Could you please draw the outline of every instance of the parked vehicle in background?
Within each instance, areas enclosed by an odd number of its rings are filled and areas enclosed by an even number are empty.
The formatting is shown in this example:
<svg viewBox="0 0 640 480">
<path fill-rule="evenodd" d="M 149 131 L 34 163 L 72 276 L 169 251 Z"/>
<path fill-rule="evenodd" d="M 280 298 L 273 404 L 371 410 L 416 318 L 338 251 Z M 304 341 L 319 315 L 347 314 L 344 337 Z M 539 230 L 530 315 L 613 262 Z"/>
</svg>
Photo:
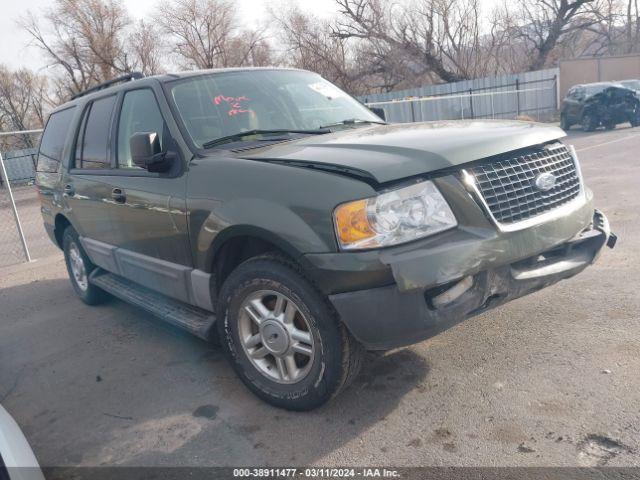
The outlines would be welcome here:
<svg viewBox="0 0 640 480">
<path fill-rule="evenodd" d="M 417 343 L 463 320 L 574 275 L 593 263 L 604 246 L 616 243 L 605 216 L 593 207 L 592 194 L 583 183 L 575 151 L 560 140 L 566 133 L 553 126 L 517 121 L 455 121 L 390 125 L 340 89 L 312 72 L 288 69 L 229 69 L 148 77 L 126 76 L 120 85 L 104 84 L 53 111 L 40 144 L 37 177 L 45 226 L 52 240 L 63 250 L 72 286 L 86 304 L 100 303 L 107 292 L 143 308 L 207 340 L 216 334 L 237 374 L 252 392 L 276 406 L 305 411 L 325 403 L 355 378 L 366 350 L 384 350 Z"/>
<path fill-rule="evenodd" d="M 607 82 L 596 83 L 574 86 L 568 92 L 561 106 L 561 128 L 567 131 L 574 125 L 580 124 L 583 130 L 589 132 L 601 127 L 608 129 L 613 129 L 619 124 L 628 122 L 633 126 L 640 126 L 640 101 L 635 92 L 619 83 Z"/>
</svg>

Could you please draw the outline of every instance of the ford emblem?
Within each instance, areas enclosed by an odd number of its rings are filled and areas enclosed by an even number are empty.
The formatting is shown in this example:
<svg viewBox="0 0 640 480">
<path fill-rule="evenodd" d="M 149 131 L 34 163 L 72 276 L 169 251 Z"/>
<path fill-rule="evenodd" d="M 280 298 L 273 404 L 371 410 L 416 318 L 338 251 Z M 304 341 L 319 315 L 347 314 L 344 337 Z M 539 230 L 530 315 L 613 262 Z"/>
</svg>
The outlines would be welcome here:
<svg viewBox="0 0 640 480">
<path fill-rule="evenodd" d="M 535 180 L 535 184 L 538 189 L 543 191 L 547 191 L 551 189 L 555 186 L 556 182 L 556 178 L 552 173 L 546 172 L 539 175 Z"/>
</svg>

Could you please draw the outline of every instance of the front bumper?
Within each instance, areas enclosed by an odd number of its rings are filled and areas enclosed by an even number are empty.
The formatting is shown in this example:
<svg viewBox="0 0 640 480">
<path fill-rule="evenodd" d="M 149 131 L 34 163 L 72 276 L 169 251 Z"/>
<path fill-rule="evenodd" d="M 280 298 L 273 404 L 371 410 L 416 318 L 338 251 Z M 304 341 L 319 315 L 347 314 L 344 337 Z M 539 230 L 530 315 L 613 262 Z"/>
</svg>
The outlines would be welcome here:
<svg viewBox="0 0 640 480">
<path fill-rule="evenodd" d="M 429 271 L 428 276 L 442 274 L 433 268 L 447 269 L 447 265 L 434 265 L 428 262 L 434 259 L 433 251 L 424 251 L 424 259 L 413 250 L 409 271 L 416 274 L 405 277 L 414 280 L 407 283 L 329 295 L 331 302 L 354 337 L 368 349 L 388 349 L 407 345 L 424 340 L 464 320 L 487 310 L 575 275 L 594 262 L 605 245 L 614 246 L 616 238 L 611 232 L 606 217 L 597 210 L 593 213 L 593 221 L 577 235 L 570 240 L 524 258 L 514 257 L 517 261 L 499 265 L 482 262 L 480 256 L 475 266 L 487 264 L 487 268 L 470 268 L 465 272 L 458 270 L 455 279 L 449 279 L 444 283 L 424 283 L 425 277 L 423 271 Z M 466 250 L 477 253 L 475 244 L 468 244 Z M 450 255 L 445 255 L 449 262 L 456 263 Z"/>
</svg>

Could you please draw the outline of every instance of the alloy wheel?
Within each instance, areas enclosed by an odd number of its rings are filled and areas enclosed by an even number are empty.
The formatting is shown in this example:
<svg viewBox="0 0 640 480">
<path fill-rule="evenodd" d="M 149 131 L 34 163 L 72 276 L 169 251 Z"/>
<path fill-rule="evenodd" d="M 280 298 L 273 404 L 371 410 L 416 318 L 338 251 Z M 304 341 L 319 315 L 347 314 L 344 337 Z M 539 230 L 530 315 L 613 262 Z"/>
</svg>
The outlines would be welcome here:
<svg viewBox="0 0 640 480">
<path fill-rule="evenodd" d="M 71 242 L 69 246 L 69 262 L 72 274 L 77 285 L 82 291 L 86 291 L 88 288 L 88 282 L 87 271 L 81 254 L 78 247 L 75 242 Z"/>
<path fill-rule="evenodd" d="M 264 376 L 278 383 L 287 384 L 297 383 L 306 377 L 312 366 L 316 348 L 309 321 L 295 302 L 281 293 L 269 290 L 259 290 L 248 295 L 241 304 L 238 321 L 240 342 L 245 353 L 255 368 Z"/>
</svg>

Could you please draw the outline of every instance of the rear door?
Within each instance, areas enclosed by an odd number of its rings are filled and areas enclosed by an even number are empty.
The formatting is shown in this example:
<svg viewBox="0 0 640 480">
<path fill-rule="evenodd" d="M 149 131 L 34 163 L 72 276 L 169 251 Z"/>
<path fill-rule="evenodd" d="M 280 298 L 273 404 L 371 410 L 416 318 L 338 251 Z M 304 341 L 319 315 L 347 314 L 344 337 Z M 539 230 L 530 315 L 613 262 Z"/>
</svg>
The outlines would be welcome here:
<svg viewBox="0 0 640 480">
<path fill-rule="evenodd" d="M 110 242 L 113 237 L 113 230 L 108 207 L 111 197 L 111 187 L 107 176 L 112 166 L 112 154 L 109 142 L 114 116 L 117 97 L 113 94 L 95 100 L 86 105 L 75 140 L 71 163 L 68 173 L 62 178 L 63 197 L 66 212 L 77 231 L 82 236 L 103 242 Z"/>
</svg>

